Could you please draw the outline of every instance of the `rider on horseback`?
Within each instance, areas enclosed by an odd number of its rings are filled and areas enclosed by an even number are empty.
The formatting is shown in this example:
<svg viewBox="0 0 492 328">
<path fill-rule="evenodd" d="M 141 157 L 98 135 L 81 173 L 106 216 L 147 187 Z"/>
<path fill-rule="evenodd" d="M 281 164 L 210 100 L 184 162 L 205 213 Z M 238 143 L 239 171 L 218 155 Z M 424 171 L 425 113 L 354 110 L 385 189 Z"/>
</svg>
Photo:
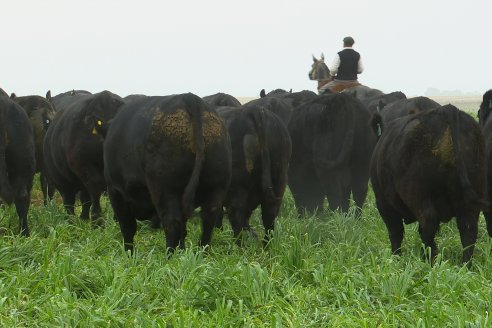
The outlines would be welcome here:
<svg viewBox="0 0 492 328">
<path fill-rule="evenodd" d="M 333 80 L 323 86 L 318 90 L 320 95 L 321 94 L 325 93 L 328 89 L 334 92 L 338 92 L 354 86 L 360 85 L 357 79 L 357 74 L 363 73 L 363 66 L 360 54 L 352 48 L 355 40 L 349 36 L 343 39 L 343 45 L 344 49 L 337 54 L 330 69 L 330 73 Z"/>
</svg>

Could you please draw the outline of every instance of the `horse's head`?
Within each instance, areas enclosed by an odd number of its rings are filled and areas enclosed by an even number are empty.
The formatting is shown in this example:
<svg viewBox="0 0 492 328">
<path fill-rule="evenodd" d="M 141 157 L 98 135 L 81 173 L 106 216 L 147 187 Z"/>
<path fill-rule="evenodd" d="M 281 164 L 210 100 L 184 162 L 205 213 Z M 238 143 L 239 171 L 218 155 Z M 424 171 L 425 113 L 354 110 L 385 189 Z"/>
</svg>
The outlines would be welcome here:
<svg viewBox="0 0 492 328">
<path fill-rule="evenodd" d="M 313 62 L 309 75 L 310 80 L 316 80 L 318 81 L 322 80 L 326 80 L 330 78 L 330 71 L 327 65 L 325 64 L 324 60 L 324 56 L 322 53 L 320 59 L 317 59 L 313 54 Z"/>
</svg>

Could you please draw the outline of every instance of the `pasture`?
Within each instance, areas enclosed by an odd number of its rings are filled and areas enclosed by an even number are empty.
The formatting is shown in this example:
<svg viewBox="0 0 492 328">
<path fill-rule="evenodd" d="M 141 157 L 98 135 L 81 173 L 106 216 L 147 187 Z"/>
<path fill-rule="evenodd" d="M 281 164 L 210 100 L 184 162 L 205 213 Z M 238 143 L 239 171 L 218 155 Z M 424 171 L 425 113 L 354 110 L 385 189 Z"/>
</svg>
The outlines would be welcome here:
<svg viewBox="0 0 492 328">
<path fill-rule="evenodd" d="M 491 281 L 492 277 L 492 242 L 487 235 L 482 216 L 472 265 L 470 269 L 461 265 L 461 244 L 454 220 L 442 226 L 437 239 L 441 252 L 434 267 L 421 260 L 422 248 L 416 225 L 406 226 L 402 257 L 392 256 L 386 229 L 375 206 L 374 195 L 370 192 L 359 221 L 351 216 L 325 212 L 320 218 L 310 217 L 296 218 L 292 196 L 286 193 L 273 238 L 266 249 L 255 239 L 246 239 L 241 249 L 235 244 L 229 223 L 225 224 L 223 230 L 215 230 L 211 246 L 205 250 L 196 246 L 201 231 L 198 217 L 189 220 L 185 251 L 178 250 L 170 259 L 166 257 L 163 231 L 153 230 L 147 222 L 139 222 L 134 256 L 124 252 L 119 226 L 112 220 L 112 211 L 106 196 L 101 200 L 107 227 L 93 229 L 89 223 L 66 214 L 58 198 L 44 208 L 39 185 L 35 185 L 29 219 L 32 236 L 27 238 L 18 235 L 18 220 L 13 206 L 0 208 L 0 327 L 52 326 L 57 327 L 374 327 L 484 327 L 492 325 L 489 310 L 492 303 Z M 250 220 L 259 236 L 263 233 L 258 210 Z"/>
</svg>

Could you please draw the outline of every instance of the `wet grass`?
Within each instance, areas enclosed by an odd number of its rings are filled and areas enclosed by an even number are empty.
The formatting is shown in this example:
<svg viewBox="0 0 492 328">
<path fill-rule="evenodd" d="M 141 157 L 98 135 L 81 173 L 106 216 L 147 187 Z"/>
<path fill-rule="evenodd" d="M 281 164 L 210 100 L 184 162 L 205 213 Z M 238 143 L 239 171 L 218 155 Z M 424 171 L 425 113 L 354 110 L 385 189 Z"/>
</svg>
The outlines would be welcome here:
<svg viewBox="0 0 492 328">
<path fill-rule="evenodd" d="M 463 327 L 486 327 L 492 325 L 489 315 L 492 299 L 491 280 L 492 276 L 491 241 L 486 233 L 482 217 L 473 265 L 469 268 L 460 265 L 461 245 L 454 221 L 442 226 L 438 239 L 441 253 L 434 267 L 421 260 L 422 248 L 415 225 L 406 226 L 403 256 L 391 256 L 386 229 L 375 207 L 373 196 L 369 197 L 360 220 L 336 213 L 324 213 L 320 218 L 310 217 L 296 218 L 292 197 L 287 195 L 270 244 L 265 248 L 255 239 L 246 239 L 242 249 L 235 244 L 228 224 L 214 233 L 211 247 L 203 249 L 196 246 L 200 232 L 199 220 L 195 218 L 188 223 L 187 248 L 168 258 L 165 254 L 163 232 L 154 230 L 145 222 L 140 222 L 136 238 L 136 252 L 131 256 L 123 250 L 119 228 L 105 198 L 106 228 L 92 229 L 89 223 L 67 216 L 57 200 L 46 207 L 38 204 L 32 206 L 29 217 L 32 236 L 28 238 L 18 236 L 18 222 L 13 208 L 0 209 L 0 327 L 129 327 Z M 252 223 L 259 236 L 263 234 L 258 213 L 254 212 Z"/>
</svg>

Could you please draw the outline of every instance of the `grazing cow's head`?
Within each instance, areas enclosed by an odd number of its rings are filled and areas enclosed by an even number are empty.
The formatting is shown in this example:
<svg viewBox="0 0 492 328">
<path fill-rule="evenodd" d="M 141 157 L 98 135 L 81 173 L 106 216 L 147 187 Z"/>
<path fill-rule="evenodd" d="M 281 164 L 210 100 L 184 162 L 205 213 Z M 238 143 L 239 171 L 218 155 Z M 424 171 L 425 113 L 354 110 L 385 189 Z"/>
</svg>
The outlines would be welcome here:
<svg viewBox="0 0 492 328">
<path fill-rule="evenodd" d="M 481 127 L 483 127 L 488 119 L 489 115 L 492 110 L 492 89 L 486 92 L 483 96 L 483 100 L 480 106 L 478 113 L 479 123 Z"/>
</svg>

